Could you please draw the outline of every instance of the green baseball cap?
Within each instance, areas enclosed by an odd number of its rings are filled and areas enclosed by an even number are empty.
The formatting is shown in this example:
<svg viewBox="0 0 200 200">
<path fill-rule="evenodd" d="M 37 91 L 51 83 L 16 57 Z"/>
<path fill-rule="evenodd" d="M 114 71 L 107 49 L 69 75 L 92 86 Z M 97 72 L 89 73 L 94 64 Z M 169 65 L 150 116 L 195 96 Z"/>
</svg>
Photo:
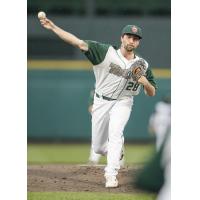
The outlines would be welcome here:
<svg viewBox="0 0 200 200">
<path fill-rule="evenodd" d="M 132 34 L 138 36 L 141 40 L 142 38 L 142 32 L 141 28 L 135 25 L 126 25 L 122 30 L 122 35 L 127 34 Z"/>
</svg>

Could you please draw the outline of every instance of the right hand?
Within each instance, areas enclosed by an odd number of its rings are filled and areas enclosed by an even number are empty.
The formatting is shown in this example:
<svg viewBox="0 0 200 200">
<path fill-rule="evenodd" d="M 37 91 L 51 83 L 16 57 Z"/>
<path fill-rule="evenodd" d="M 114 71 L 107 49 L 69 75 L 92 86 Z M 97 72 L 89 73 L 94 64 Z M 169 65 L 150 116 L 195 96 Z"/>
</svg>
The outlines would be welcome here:
<svg viewBox="0 0 200 200">
<path fill-rule="evenodd" d="M 42 18 L 44 19 L 40 19 L 40 22 L 43 27 L 47 29 L 52 30 L 55 26 L 55 25 L 52 21 L 47 18 Z"/>
</svg>

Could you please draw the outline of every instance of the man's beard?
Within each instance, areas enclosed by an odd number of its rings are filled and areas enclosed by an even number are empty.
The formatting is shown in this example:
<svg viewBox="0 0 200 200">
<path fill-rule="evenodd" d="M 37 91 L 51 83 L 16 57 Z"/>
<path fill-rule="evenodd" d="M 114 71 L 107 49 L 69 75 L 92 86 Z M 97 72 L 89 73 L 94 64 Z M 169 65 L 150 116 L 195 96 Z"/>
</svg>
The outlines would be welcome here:
<svg viewBox="0 0 200 200">
<path fill-rule="evenodd" d="M 127 50 L 125 51 L 132 52 L 135 48 L 133 46 L 129 45 L 125 45 L 124 48 Z"/>
</svg>

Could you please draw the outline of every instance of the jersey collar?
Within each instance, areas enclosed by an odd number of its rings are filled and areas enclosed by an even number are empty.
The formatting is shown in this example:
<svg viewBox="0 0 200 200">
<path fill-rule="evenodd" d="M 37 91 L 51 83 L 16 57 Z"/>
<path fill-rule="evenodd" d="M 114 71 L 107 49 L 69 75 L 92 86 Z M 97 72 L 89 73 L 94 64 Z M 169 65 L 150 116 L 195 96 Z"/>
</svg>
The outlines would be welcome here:
<svg viewBox="0 0 200 200">
<path fill-rule="evenodd" d="M 125 63 L 129 63 L 135 61 L 133 60 L 138 59 L 138 55 L 137 57 L 134 53 L 134 58 L 130 60 L 126 59 L 122 54 L 120 49 L 118 49 L 117 52 L 120 57 Z"/>
</svg>

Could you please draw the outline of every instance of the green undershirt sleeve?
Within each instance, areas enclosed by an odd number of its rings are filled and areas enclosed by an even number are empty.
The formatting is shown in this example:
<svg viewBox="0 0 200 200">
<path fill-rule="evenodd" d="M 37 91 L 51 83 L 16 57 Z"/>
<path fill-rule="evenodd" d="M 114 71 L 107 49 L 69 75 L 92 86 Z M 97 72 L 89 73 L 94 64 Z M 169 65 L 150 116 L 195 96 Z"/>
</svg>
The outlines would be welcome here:
<svg viewBox="0 0 200 200">
<path fill-rule="evenodd" d="M 148 68 L 146 72 L 146 76 L 147 80 L 155 87 L 155 89 L 159 88 L 157 86 L 156 80 L 155 82 L 154 76 L 151 69 Z"/>
<path fill-rule="evenodd" d="M 110 46 L 109 44 L 105 44 L 94 41 L 89 40 L 85 40 L 85 41 L 88 45 L 88 51 L 84 52 L 84 53 L 89 60 L 90 60 L 93 65 L 97 65 L 101 63 L 104 60 L 107 53 L 108 49 Z"/>
</svg>

